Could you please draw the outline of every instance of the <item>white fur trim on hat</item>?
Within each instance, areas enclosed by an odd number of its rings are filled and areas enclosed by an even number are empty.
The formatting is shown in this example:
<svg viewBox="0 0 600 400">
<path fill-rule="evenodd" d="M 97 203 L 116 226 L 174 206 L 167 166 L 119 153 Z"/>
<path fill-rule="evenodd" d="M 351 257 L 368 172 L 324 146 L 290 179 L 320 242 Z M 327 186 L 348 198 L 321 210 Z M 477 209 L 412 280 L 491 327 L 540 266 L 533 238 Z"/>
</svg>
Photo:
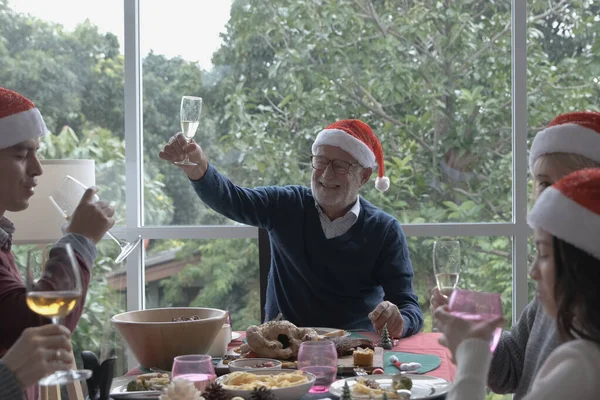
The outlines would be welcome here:
<svg viewBox="0 0 600 400">
<path fill-rule="evenodd" d="M 375 156 L 371 149 L 363 142 L 343 130 L 335 129 L 325 129 L 318 134 L 312 146 L 312 153 L 315 154 L 318 147 L 324 145 L 339 147 L 354 157 L 363 167 L 370 168 L 375 168 L 377 165 Z"/>
<path fill-rule="evenodd" d="M 598 233 L 600 230 L 600 216 L 571 199 L 566 196 L 554 187 L 549 187 L 540 195 L 527 218 L 529 225 L 534 229 L 538 228 L 542 229 L 559 238 L 585 251 L 596 258 L 600 259 L 600 247 L 598 244 Z"/>
<path fill-rule="evenodd" d="M 0 149 L 13 146 L 21 142 L 43 136 L 47 133 L 47 129 L 41 114 L 37 108 L 31 108 L 31 109 L 1 118 L 0 119 Z"/>
<path fill-rule="evenodd" d="M 592 129 L 573 123 L 567 123 L 549 127 L 539 132 L 535 137 L 532 144 L 529 159 L 530 170 L 533 174 L 533 167 L 537 159 L 543 154 L 556 153 L 572 153 L 581 155 L 600 163 L 600 133 Z"/>
</svg>

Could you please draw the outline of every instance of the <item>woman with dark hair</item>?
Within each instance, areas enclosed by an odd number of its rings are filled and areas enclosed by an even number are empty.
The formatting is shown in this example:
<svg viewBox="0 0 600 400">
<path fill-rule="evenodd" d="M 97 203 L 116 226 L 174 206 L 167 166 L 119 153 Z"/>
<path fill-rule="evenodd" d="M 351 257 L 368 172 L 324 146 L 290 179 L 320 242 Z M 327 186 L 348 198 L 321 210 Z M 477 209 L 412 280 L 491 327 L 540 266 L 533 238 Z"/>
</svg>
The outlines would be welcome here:
<svg viewBox="0 0 600 400">
<path fill-rule="evenodd" d="M 538 371 L 525 400 L 599 399 L 600 393 L 600 268 L 600 169 L 586 169 L 568 175 L 542 193 L 528 216 L 528 222 L 535 231 L 536 258 L 529 272 L 537 285 L 536 297 L 547 315 L 554 320 L 559 336 L 560 344 L 549 356 Z M 447 305 L 436 309 L 435 315 L 445 336 L 440 340 L 450 348 L 458 367 L 456 379 L 448 400 L 475 400 L 484 399 L 486 381 L 492 356 L 489 347 L 493 331 L 503 323 L 502 318 L 476 323 L 450 315 Z"/>
</svg>

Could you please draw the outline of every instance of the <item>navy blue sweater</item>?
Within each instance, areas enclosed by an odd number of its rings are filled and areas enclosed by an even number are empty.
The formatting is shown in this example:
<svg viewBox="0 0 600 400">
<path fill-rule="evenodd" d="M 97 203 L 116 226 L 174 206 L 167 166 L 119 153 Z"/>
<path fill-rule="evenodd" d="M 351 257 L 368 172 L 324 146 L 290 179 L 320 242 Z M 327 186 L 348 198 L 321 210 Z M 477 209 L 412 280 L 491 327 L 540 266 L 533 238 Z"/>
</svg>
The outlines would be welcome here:
<svg viewBox="0 0 600 400">
<path fill-rule="evenodd" d="M 311 190 L 303 186 L 272 186 L 250 189 L 237 186 L 210 165 L 204 177 L 191 183 L 197 194 L 209 207 L 234 221 L 266 229 L 269 234 L 271 246 L 271 266 L 268 278 L 266 305 L 266 320 L 274 319 L 280 311 L 284 318 L 298 326 L 329 327 L 351 329 L 374 330 L 368 315 L 383 299 L 398 305 L 404 320 L 404 337 L 418 333 L 423 326 L 423 317 L 412 284 L 413 272 L 405 237 L 397 220 L 360 197 L 361 210 L 357 221 L 344 235 L 329 240 L 325 237 Z"/>
</svg>

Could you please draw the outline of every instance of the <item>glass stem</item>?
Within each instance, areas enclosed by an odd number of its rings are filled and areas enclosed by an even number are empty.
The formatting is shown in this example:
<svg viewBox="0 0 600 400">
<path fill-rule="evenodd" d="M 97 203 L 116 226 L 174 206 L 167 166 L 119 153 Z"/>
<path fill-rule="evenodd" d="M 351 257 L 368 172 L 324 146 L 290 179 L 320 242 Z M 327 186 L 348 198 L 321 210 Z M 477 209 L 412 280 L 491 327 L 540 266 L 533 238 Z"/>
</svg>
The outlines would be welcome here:
<svg viewBox="0 0 600 400">
<path fill-rule="evenodd" d="M 58 321 L 60 321 L 60 317 L 51 317 L 51 320 L 52 324 L 57 325 L 61 322 Z"/>
<path fill-rule="evenodd" d="M 189 155 L 186 149 L 185 154 L 185 158 L 184 162 L 189 162 Z M 187 142 L 188 146 L 191 142 L 191 139 L 188 139 Z"/>
<path fill-rule="evenodd" d="M 123 246 L 122 242 L 117 238 L 109 231 L 108 230 L 106 234 L 113 240 L 122 248 Z"/>
</svg>

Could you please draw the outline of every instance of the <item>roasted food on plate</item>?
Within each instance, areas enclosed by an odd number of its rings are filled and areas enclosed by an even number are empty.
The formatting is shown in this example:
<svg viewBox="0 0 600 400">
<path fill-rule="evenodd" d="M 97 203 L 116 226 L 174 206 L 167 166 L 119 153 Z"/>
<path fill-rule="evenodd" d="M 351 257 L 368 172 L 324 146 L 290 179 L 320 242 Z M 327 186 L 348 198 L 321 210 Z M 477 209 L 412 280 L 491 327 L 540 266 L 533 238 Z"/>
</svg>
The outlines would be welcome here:
<svg viewBox="0 0 600 400">
<path fill-rule="evenodd" d="M 139 375 L 127 385 L 127 391 L 146 391 L 155 390 L 162 391 L 171 381 L 169 375 L 165 373 L 150 373 L 146 374 Z"/>
<path fill-rule="evenodd" d="M 398 378 L 396 374 L 396 376 L 394 376 L 393 385 L 394 389 L 398 390 L 402 389 L 411 390 L 413 385 L 412 379 L 411 378 L 404 375 L 400 375 Z"/>
<path fill-rule="evenodd" d="M 410 389 L 408 389 L 404 386 L 410 386 L 412 389 L 412 381 L 407 377 L 402 376 L 403 380 L 398 380 L 394 379 L 391 387 L 382 387 L 376 380 L 367 378 L 357 378 L 355 383 L 351 389 L 352 394 L 358 397 L 367 396 L 370 398 L 380 398 L 385 393 L 389 399 L 410 399 L 411 395 Z M 409 385 L 406 380 L 410 381 Z"/>
<path fill-rule="evenodd" d="M 364 349 L 366 348 L 374 350 L 374 345 L 372 341 L 368 339 L 364 338 L 338 337 L 330 339 L 335 345 L 338 356 L 339 357 L 353 354 L 354 350 L 360 347 Z"/>
<path fill-rule="evenodd" d="M 246 355 L 252 352 L 255 356 L 265 358 L 272 358 L 280 360 L 296 359 L 299 349 L 301 343 L 307 341 L 314 341 L 318 339 L 318 334 L 313 328 L 300 328 L 288 321 L 271 321 L 261 325 L 248 327 L 246 334 L 247 343 L 240 346 L 240 351 L 242 355 Z"/>
</svg>

